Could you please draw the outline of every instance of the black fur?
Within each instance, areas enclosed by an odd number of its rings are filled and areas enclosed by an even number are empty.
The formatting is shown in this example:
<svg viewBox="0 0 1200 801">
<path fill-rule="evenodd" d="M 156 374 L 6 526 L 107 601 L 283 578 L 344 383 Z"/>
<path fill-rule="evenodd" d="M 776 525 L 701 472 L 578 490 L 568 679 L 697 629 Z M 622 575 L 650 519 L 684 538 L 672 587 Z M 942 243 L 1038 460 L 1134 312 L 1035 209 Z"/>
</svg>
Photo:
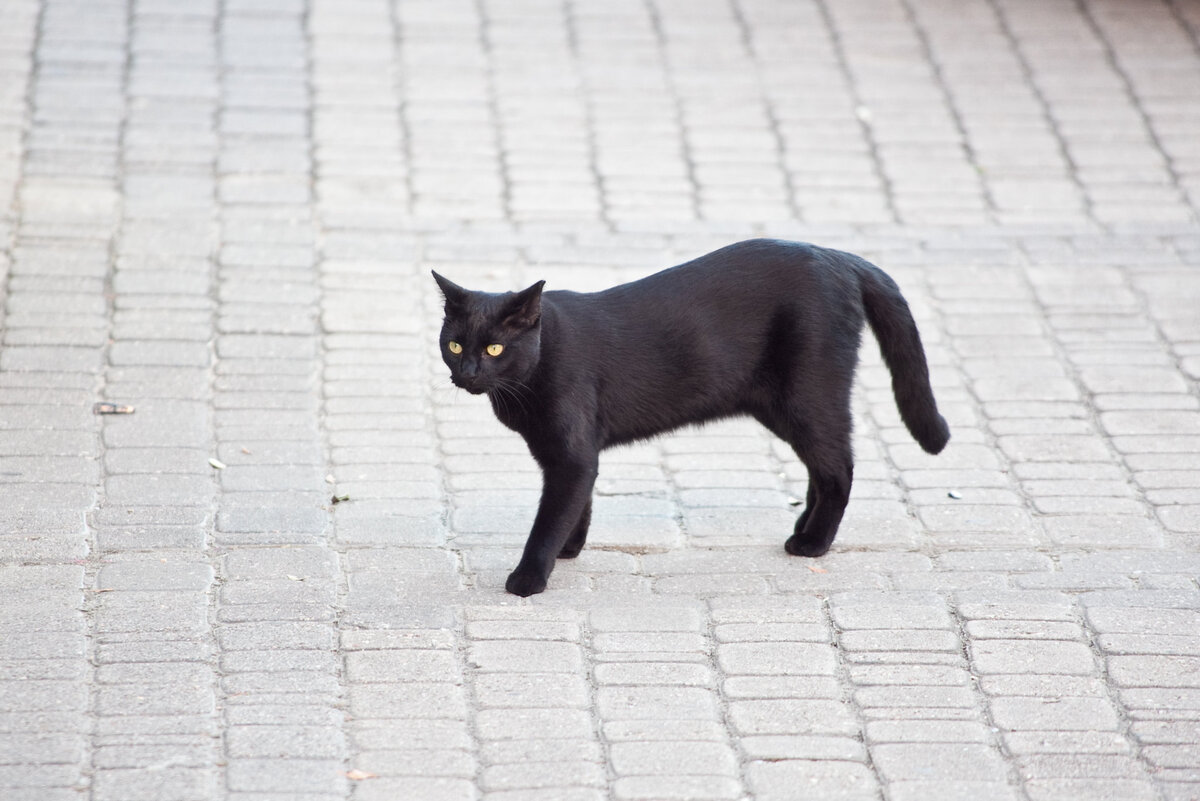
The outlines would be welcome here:
<svg viewBox="0 0 1200 801">
<path fill-rule="evenodd" d="M 870 322 L 893 377 L 893 390 L 904 423 L 926 452 L 938 453 L 950 438 L 946 422 L 937 412 L 920 337 L 907 305 L 894 282 L 878 268 L 855 255 L 799 243 L 755 239 L 727 247 L 680 266 L 597 293 L 542 292 L 542 281 L 518 293 L 471 292 L 434 273 L 446 301 L 440 345 L 454 384 L 476 394 L 487 393 L 499 421 L 522 435 L 543 472 L 543 493 L 522 558 L 505 585 L 511 593 L 526 596 L 543 591 L 556 559 L 575 557 L 585 544 L 600 450 L 688 425 L 735 415 L 750 415 L 791 445 L 810 473 L 806 507 L 785 547 L 793 555 L 820 556 L 830 548 L 846 506 L 852 481 L 850 394 L 864 319 Z M 485 353 L 492 343 L 504 346 L 499 357 Z M 448 349 L 452 340 L 463 347 L 457 356 Z"/>
</svg>

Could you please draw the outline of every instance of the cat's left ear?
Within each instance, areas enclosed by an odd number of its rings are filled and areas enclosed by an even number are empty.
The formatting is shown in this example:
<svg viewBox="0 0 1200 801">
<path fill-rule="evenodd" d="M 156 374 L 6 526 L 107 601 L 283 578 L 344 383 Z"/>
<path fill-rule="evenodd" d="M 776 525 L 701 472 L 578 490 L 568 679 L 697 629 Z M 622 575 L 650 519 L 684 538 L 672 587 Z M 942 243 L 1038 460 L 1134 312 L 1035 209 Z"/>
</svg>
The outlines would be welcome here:
<svg viewBox="0 0 1200 801">
<path fill-rule="evenodd" d="M 442 276 L 435 271 L 431 272 L 441 291 L 445 300 L 445 304 L 447 308 L 453 307 L 460 308 L 465 305 L 469 295 L 469 291 Z"/>
<path fill-rule="evenodd" d="M 541 299 L 542 291 L 545 281 L 541 280 L 524 290 L 515 294 L 508 302 L 505 309 L 506 315 L 504 322 L 507 326 L 520 329 L 531 329 L 539 322 L 541 314 Z"/>
</svg>

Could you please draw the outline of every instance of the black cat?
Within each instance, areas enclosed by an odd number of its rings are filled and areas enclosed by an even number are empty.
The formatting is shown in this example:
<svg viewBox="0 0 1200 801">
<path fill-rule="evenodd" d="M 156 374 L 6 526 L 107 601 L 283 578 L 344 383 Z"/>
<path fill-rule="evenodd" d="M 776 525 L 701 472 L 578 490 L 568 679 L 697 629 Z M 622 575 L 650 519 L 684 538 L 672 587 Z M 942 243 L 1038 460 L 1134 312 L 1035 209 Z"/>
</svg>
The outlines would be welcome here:
<svg viewBox="0 0 1200 801">
<path fill-rule="evenodd" d="M 439 343 L 454 384 L 474 394 L 487 394 L 499 421 L 522 435 L 543 472 L 543 495 L 522 558 L 508 578 L 506 590 L 523 597 L 543 591 L 557 558 L 574 558 L 585 544 L 600 450 L 688 425 L 735 415 L 750 415 L 791 445 L 809 471 L 806 506 L 784 548 L 792 554 L 816 557 L 828 551 L 847 505 L 852 479 L 850 394 L 864 319 L 870 322 L 893 378 L 893 391 L 903 422 L 924 450 L 939 453 L 950 438 L 948 426 L 937 410 L 918 329 L 896 284 L 877 267 L 854 255 L 802 243 L 753 239 L 724 248 L 677 267 L 600 292 L 542 291 L 544 280 L 516 294 L 469 291 L 434 273 L 445 299 L 445 318 Z"/>
</svg>

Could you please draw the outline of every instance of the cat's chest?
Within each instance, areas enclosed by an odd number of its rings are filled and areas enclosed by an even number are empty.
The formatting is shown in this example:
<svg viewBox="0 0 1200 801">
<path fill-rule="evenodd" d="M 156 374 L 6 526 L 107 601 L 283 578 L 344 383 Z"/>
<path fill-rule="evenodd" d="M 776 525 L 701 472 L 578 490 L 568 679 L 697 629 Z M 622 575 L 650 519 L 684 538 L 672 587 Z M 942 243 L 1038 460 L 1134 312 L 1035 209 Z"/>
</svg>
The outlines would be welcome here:
<svg viewBox="0 0 1200 801">
<path fill-rule="evenodd" d="M 595 438 L 598 425 L 594 394 L 582 391 L 578 384 L 569 389 L 547 387 L 543 382 L 531 381 L 520 394 L 491 392 L 488 396 L 495 416 L 505 426 L 521 435 L 534 453 L 557 452 L 580 441 L 592 442 Z"/>
<path fill-rule="evenodd" d="M 530 424 L 531 414 L 530 402 L 528 398 L 510 396 L 492 391 L 488 396 L 495 416 L 501 423 L 510 429 L 523 434 Z"/>
</svg>

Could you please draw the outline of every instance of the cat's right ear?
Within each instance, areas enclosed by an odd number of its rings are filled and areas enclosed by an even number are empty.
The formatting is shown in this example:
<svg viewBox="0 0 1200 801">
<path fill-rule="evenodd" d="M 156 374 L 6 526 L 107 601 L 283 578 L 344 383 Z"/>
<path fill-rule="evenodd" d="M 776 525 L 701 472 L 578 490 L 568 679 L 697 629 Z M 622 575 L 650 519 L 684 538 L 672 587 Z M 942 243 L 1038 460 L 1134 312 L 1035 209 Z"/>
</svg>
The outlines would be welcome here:
<svg viewBox="0 0 1200 801">
<path fill-rule="evenodd" d="M 511 327 L 519 329 L 531 329 L 539 322 L 541 315 L 541 295 L 545 280 L 540 280 L 528 288 L 513 295 L 506 310 L 505 324 Z"/>
<path fill-rule="evenodd" d="M 466 303 L 469 293 L 467 290 L 442 276 L 435 271 L 431 272 L 441 291 L 445 301 L 445 305 L 447 309 L 454 308 L 462 308 Z"/>
</svg>

